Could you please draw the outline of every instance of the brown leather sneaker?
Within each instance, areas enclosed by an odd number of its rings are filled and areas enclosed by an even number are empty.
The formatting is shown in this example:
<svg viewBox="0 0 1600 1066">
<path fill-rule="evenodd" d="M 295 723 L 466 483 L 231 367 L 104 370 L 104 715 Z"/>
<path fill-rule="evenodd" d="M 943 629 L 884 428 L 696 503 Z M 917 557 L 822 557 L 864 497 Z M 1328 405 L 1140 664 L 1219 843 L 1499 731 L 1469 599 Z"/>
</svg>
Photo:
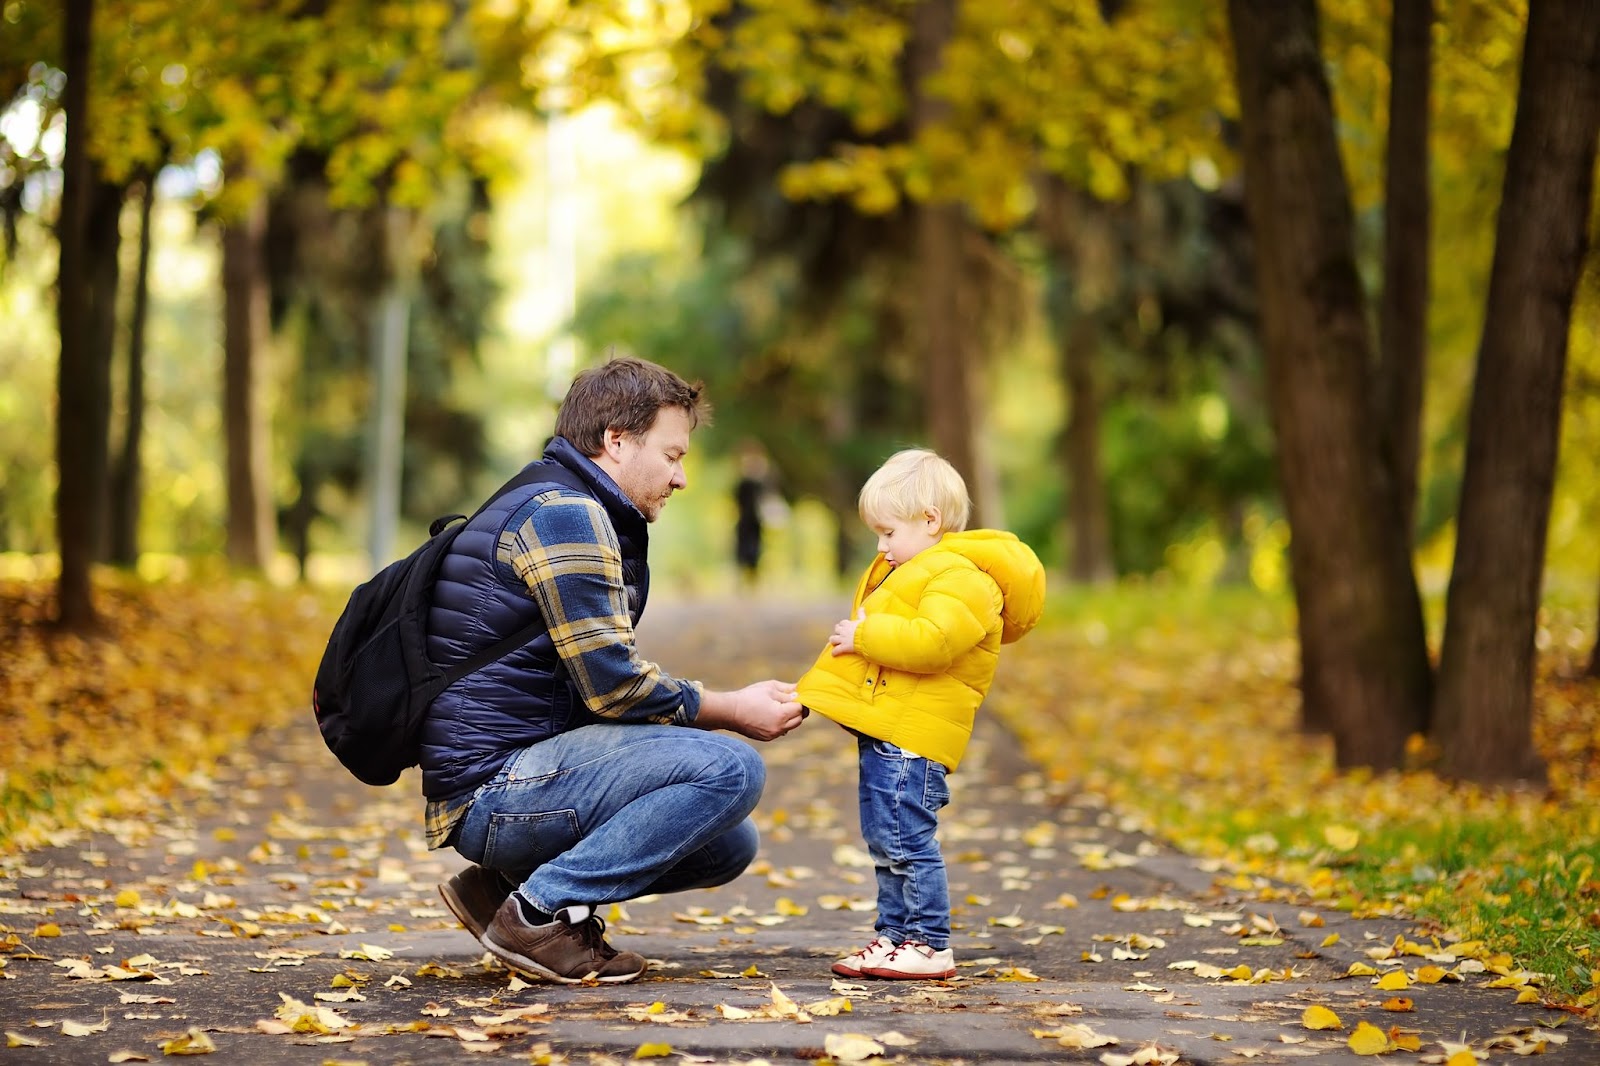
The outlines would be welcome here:
<svg viewBox="0 0 1600 1066">
<path fill-rule="evenodd" d="M 604 983 L 622 983 L 636 979 L 646 970 L 647 960 L 637 953 L 616 951 L 603 938 L 604 922 L 585 907 L 565 907 L 549 924 L 531 925 L 524 917 L 518 900 L 513 894 L 499 907 L 482 939 L 483 945 L 505 965 L 523 973 L 562 983 L 577 984 L 592 980 Z"/>
<path fill-rule="evenodd" d="M 438 886 L 441 895 L 449 908 L 465 928 L 480 941 L 500 906 L 516 887 L 496 871 L 473 864 Z"/>
</svg>

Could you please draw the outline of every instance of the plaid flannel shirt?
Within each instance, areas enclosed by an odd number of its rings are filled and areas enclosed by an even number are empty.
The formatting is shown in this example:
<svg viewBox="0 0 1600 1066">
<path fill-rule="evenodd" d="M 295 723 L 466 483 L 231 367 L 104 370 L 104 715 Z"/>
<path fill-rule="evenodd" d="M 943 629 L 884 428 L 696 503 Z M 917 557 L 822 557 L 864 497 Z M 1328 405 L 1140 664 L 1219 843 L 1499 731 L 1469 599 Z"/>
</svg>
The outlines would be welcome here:
<svg viewBox="0 0 1600 1066">
<path fill-rule="evenodd" d="M 697 716 L 703 690 L 698 682 L 676 679 L 638 654 L 623 573 L 621 547 L 603 506 L 593 498 L 555 488 L 537 495 L 513 515 L 497 545 L 497 564 L 510 569 L 534 597 L 575 692 L 590 714 L 613 721 L 688 724 Z M 425 820 L 428 847 L 441 847 L 475 795 L 475 791 L 451 799 L 428 802 Z"/>
</svg>

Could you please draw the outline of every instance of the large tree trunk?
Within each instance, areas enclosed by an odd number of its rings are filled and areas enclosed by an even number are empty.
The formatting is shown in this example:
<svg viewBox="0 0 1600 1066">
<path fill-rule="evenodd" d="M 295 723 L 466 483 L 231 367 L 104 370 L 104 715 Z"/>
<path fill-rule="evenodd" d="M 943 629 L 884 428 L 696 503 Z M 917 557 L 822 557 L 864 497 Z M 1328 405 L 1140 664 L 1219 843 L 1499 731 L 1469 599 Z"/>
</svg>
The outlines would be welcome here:
<svg viewBox="0 0 1600 1066">
<path fill-rule="evenodd" d="M 1120 265 L 1114 262 L 1105 205 L 1085 210 L 1080 195 L 1052 176 L 1038 181 L 1039 207 L 1037 217 L 1040 233 L 1062 279 L 1048 295 L 1049 313 L 1055 332 L 1061 372 L 1069 405 L 1069 415 L 1059 442 L 1060 457 L 1067 477 L 1068 574 L 1074 582 L 1099 583 L 1114 579 L 1115 569 L 1111 554 L 1109 502 L 1103 475 L 1100 446 L 1100 400 L 1097 370 L 1101 307 L 1108 301 Z"/>
<path fill-rule="evenodd" d="M 111 471 L 109 528 L 110 536 L 109 558 L 115 564 L 131 567 L 137 563 L 139 554 L 138 539 L 142 489 L 141 456 L 144 404 L 144 357 L 149 298 L 148 271 L 152 240 L 151 221 L 155 195 L 155 175 L 153 171 L 143 182 L 140 204 L 137 265 L 133 283 L 133 301 L 130 319 L 125 394 L 126 415 L 123 425 L 123 438 Z"/>
<path fill-rule="evenodd" d="M 1600 678 L 1600 640 L 1596 640 L 1591 649 L 1584 676 L 1592 679 Z M 1600 616 L 1600 599 L 1597 597 L 1596 615 Z M 1600 618 L 1596 617 L 1596 631 L 1600 633 Z"/>
<path fill-rule="evenodd" d="M 99 483 L 95 491 L 100 499 L 95 527 L 95 556 L 97 560 L 107 559 L 109 552 L 108 506 L 109 500 L 109 442 L 112 408 L 111 372 L 114 365 L 117 336 L 121 214 L 126 200 L 127 187 L 96 178 L 92 181 L 85 235 L 89 283 L 89 332 L 93 363 L 98 369 L 96 387 L 104 392 L 96 398 L 97 419 L 102 423 L 97 448 L 102 455 L 97 476 Z"/>
<path fill-rule="evenodd" d="M 967 262 L 971 225 L 962 206 L 937 197 L 917 207 L 915 241 L 921 351 L 924 355 L 927 424 L 933 447 L 962 473 L 974 503 L 969 525 L 998 524 L 1000 519 L 995 480 L 978 431 L 986 411 L 987 388 L 976 340 L 979 316 Z M 947 103 L 928 92 L 928 81 L 943 65 L 943 51 L 955 31 L 956 0 L 926 0 L 915 7 L 909 59 L 913 128 L 919 132 L 939 122 L 948 110 Z"/>
<path fill-rule="evenodd" d="M 1103 480 L 1100 444 L 1100 395 L 1095 372 L 1099 331 L 1095 317 L 1081 311 L 1064 328 L 1059 339 L 1061 363 L 1071 409 L 1063 435 L 1062 452 L 1069 483 L 1068 512 L 1071 536 L 1068 570 L 1071 580 L 1088 584 L 1107 583 L 1115 578 L 1111 547 L 1108 494 Z"/>
<path fill-rule="evenodd" d="M 369 332 L 373 387 L 367 471 L 369 504 L 368 553 L 374 570 L 385 565 L 395 557 L 394 546 L 401 510 L 408 340 L 413 273 L 411 215 L 401 207 L 378 208 L 385 273 L 382 286 L 374 298 Z"/>
<path fill-rule="evenodd" d="M 225 335 L 224 350 L 224 422 L 227 462 L 227 556 L 235 566 L 263 570 L 271 559 L 276 543 L 269 471 L 269 427 L 267 419 L 268 295 L 261 254 L 266 219 L 264 198 L 259 198 L 242 217 L 225 225 L 222 236 Z"/>
<path fill-rule="evenodd" d="M 1380 310 L 1380 377 L 1378 387 L 1381 440 L 1401 510 L 1402 522 L 1408 540 L 1413 536 L 1417 491 L 1426 360 L 1430 222 L 1428 130 L 1431 69 L 1432 0 L 1394 0 L 1392 20 L 1390 114 L 1385 183 L 1384 285 Z"/>
<path fill-rule="evenodd" d="M 88 82 L 91 50 L 92 0 L 66 0 L 64 13 L 63 64 L 66 80 L 62 101 L 67 124 L 63 162 L 63 189 L 57 230 L 60 254 L 58 281 L 58 329 L 60 340 L 56 450 L 58 481 L 56 508 L 57 538 L 61 561 L 58 585 L 57 622 L 64 628 L 85 631 L 97 623 L 90 575 L 103 503 L 107 422 L 109 411 L 109 368 L 96 362 L 90 327 L 91 294 L 85 243 L 88 200 L 92 180 L 87 148 L 90 127 Z"/>
<path fill-rule="evenodd" d="M 1543 766 L 1532 745 L 1532 692 L 1536 628 L 1556 457 L 1571 307 L 1585 252 L 1600 111 L 1600 5 L 1590 0 L 1533 0 L 1529 12 L 1515 124 L 1508 153 L 1482 337 L 1476 372 L 1435 713 L 1444 773 L 1480 782 L 1542 778 Z"/>
<path fill-rule="evenodd" d="M 1229 0 L 1229 19 L 1236 57 L 1242 128 L 1246 204 L 1255 246 L 1269 401 L 1276 435 L 1280 486 L 1292 532 L 1290 563 L 1297 600 L 1302 656 L 1302 695 L 1307 716 L 1331 723 L 1338 766 L 1396 767 L 1402 765 L 1407 737 L 1421 728 L 1428 704 L 1430 680 L 1421 609 L 1397 502 L 1380 460 L 1370 388 L 1371 341 L 1354 260 L 1351 209 L 1334 130 L 1332 104 L 1319 46 L 1315 0 Z"/>
</svg>

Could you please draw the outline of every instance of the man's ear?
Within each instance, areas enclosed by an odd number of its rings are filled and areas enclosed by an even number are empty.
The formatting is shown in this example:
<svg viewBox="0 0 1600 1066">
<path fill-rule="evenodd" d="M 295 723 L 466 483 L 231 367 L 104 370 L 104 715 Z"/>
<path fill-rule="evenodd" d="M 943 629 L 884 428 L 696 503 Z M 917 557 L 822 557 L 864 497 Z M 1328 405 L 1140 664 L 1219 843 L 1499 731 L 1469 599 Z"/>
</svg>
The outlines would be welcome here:
<svg viewBox="0 0 1600 1066">
<path fill-rule="evenodd" d="M 614 458 L 620 458 L 622 444 L 627 436 L 621 430 L 614 428 L 607 428 L 604 433 L 603 440 L 603 448 L 606 454 Z"/>
</svg>

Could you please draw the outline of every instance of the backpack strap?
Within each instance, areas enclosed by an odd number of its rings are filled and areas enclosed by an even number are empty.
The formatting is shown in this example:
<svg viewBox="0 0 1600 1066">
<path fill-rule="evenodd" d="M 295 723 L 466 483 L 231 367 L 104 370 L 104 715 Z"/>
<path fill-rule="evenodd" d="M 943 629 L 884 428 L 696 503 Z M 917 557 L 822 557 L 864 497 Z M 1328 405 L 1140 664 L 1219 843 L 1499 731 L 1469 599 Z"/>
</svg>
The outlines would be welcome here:
<svg viewBox="0 0 1600 1066">
<path fill-rule="evenodd" d="M 559 463 L 551 461 L 540 461 L 529 464 L 493 494 L 472 514 L 474 519 L 501 497 L 531 485 L 538 486 L 538 492 L 560 486 L 591 496 L 590 487 L 575 473 Z M 503 638 L 444 671 L 446 688 L 462 678 L 502 658 L 523 645 L 547 628 L 547 622 L 541 619 Z M 455 520 L 467 516 L 451 515 L 436 520 L 434 524 L 440 529 L 431 531 L 435 534 Z"/>
</svg>

